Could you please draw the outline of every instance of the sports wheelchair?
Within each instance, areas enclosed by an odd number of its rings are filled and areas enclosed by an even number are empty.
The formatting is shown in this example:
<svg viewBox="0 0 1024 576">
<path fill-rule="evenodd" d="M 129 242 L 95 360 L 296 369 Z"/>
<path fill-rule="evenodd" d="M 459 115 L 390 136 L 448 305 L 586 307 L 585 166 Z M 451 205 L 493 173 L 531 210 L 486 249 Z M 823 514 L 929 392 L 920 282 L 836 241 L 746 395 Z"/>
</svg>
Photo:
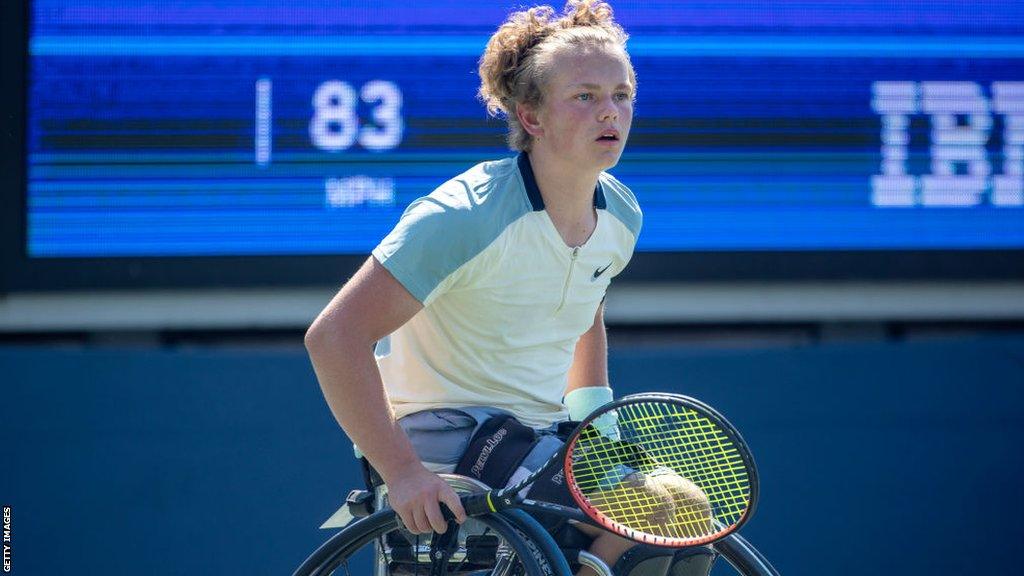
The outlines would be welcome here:
<svg viewBox="0 0 1024 576">
<path fill-rule="evenodd" d="M 403 528 L 396 513 L 387 506 L 386 485 L 373 490 L 354 490 L 348 495 L 345 505 L 331 518 L 344 527 L 312 553 L 295 572 L 294 576 L 348 576 L 371 573 L 376 576 L 572 576 L 569 559 L 573 559 L 573 564 L 590 566 L 599 576 L 613 576 L 611 569 L 602 561 L 582 548 L 560 547 L 538 521 L 521 510 L 512 509 L 470 518 L 462 526 L 450 520 L 445 534 L 414 535 Z M 735 532 L 712 546 L 741 576 L 778 576 L 778 571 L 751 545 Z M 440 474 L 459 495 L 489 490 L 487 486 L 475 479 L 455 474 Z"/>
</svg>

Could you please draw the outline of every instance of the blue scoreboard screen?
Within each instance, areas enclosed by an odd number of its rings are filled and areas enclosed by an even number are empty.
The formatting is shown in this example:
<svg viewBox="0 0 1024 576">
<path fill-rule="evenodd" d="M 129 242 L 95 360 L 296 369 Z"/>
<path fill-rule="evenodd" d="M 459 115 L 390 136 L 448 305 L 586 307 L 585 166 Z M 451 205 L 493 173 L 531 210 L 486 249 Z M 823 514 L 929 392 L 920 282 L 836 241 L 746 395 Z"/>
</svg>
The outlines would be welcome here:
<svg viewBox="0 0 1024 576">
<path fill-rule="evenodd" d="M 477 98 L 476 65 L 488 37 L 519 2 L 437 1 L 426 3 L 325 0 L 33 0 L 29 17 L 26 161 L 26 251 L 29 258 L 306 255 L 365 254 L 392 228 L 406 204 L 478 162 L 508 156 L 502 121 L 488 117 Z M 613 1 L 617 19 L 632 36 L 628 44 L 639 82 L 633 129 L 621 162 L 611 171 L 635 192 L 646 214 L 640 252 L 1024 249 L 1024 3 L 1019 0 L 874 0 L 661 2 Z"/>
</svg>

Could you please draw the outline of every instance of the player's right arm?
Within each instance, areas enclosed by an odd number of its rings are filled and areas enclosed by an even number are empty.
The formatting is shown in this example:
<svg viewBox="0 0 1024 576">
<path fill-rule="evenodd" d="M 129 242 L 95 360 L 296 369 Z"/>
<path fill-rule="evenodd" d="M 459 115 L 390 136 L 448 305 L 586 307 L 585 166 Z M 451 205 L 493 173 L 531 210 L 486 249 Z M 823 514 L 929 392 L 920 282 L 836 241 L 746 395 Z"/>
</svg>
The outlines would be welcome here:
<svg viewBox="0 0 1024 576">
<path fill-rule="evenodd" d="M 413 449 L 408 437 L 397 423 L 389 402 L 373 353 L 374 343 L 403 325 L 422 309 L 422 304 L 375 259 L 371 256 L 322 311 L 306 332 L 305 343 L 324 396 L 335 418 L 346 433 L 360 448 L 388 486 L 390 504 L 413 533 L 443 532 L 446 525 L 437 502 L 445 502 L 461 523 L 466 516 L 457 495 L 443 480 L 423 466 Z"/>
</svg>

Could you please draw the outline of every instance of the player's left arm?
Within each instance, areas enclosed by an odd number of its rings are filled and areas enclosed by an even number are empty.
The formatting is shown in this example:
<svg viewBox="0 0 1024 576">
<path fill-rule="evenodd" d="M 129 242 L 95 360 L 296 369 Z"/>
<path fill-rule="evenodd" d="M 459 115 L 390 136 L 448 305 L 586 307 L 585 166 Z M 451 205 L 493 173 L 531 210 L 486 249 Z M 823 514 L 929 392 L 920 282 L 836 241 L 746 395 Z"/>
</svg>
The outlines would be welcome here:
<svg viewBox="0 0 1024 576">
<path fill-rule="evenodd" d="M 609 387 L 608 374 L 607 339 L 603 316 L 604 308 L 603 300 L 596 310 L 593 324 L 579 339 L 575 347 L 574 358 L 568 374 L 568 381 L 565 394 L 579 388 L 600 386 Z"/>
</svg>

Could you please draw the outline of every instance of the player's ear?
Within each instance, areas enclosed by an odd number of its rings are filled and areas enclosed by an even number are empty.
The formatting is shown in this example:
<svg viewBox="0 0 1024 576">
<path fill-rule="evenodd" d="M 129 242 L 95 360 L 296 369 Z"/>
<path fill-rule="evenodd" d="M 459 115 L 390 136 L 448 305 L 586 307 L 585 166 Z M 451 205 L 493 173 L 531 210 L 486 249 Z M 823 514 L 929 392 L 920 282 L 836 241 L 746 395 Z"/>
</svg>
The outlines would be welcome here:
<svg viewBox="0 0 1024 576">
<path fill-rule="evenodd" d="M 539 108 L 525 103 L 517 103 L 515 109 L 517 118 L 523 129 L 532 136 L 536 138 L 540 137 L 544 135 L 544 129 L 540 120 Z"/>
</svg>

